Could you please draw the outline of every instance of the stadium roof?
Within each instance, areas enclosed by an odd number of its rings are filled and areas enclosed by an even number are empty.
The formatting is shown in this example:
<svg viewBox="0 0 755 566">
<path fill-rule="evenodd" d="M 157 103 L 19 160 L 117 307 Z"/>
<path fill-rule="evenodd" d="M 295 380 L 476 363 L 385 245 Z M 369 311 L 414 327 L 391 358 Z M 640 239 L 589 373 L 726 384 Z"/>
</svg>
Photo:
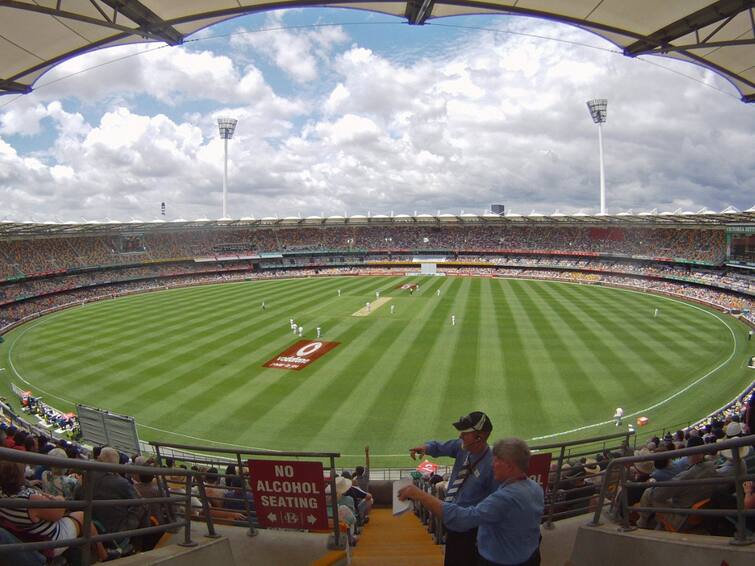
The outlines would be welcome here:
<svg viewBox="0 0 755 566">
<path fill-rule="evenodd" d="M 186 230 L 245 229 L 274 228 L 300 228 L 330 226 L 428 226 L 461 226 L 484 225 L 533 226 L 581 226 L 671 228 L 720 228 L 730 226 L 746 226 L 755 228 L 755 207 L 747 211 L 741 212 L 731 208 L 719 213 L 710 211 L 696 212 L 678 212 L 621 213 L 614 215 L 589 215 L 582 213 L 567 215 L 560 213 L 545 215 L 534 212 L 528 215 L 511 214 L 500 215 L 487 212 L 481 215 L 468 213 L 452 214 L 376 215 L 285 217 L 275 217 L 210 220 L 206 219 L 190 220 L 181 219 L 170 221 L 159 219 L 148 221 L 135 220 L 127 221 L 39 223 L 0 220 L 0 238 L 84 236 L 170 232 Z"/>
<path fill-rule="evenodd" d="M 404 18 L 411 24 L 420 25 L 431 19 L 469 14 L 502 14 L 532 16 L 567 23 L 594 32 L 618 46 L 626 56 L 660 55 L 699 64 L 721 75 L 733 84 L 745 102 L 755 102 L 755 0 L 498 0 L 336 0 L 319 2 L 315 0 L 141 0 L 0 0 L 0 94 L 30 92 L 35 82 L 54 65 L 82 53 L 104 47 L 149 41 L 178 45 L 187 37 L 205 27 L 240 15 L 274 9 L 312 6 L 353 8 L 380 12 Z"/>
</svg>

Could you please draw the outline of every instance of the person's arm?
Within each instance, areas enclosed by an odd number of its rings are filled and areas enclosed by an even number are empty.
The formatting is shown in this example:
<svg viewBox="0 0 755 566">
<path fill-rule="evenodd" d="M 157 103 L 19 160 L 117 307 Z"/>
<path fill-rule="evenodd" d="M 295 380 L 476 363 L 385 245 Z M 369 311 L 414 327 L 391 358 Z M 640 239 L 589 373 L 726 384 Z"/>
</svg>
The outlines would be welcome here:
<svg viewBox="0 0 755 566">
<path fill-rule="evenodd" d="M 461 532 L 466 531 L 485 523 L 495 523 L 500 521 L 505 514 L 507 508 L 511 506 L 511 499 L 497 491 L 490 495 L 476 506 L 470 507 L 464 507 L 451 503 L 444 502 L 412 485 L 402 489 L 399 493 L 399 499 L 412 499 L 420 502 L 435 515 L 441 517 L 444 523 L 448 527 Z"/>
<path fill-rule="evenodd" d="M 54 522 L 66 515 L 67 511 L 63 508 L 29 508 L 28 511 L 29 517 L 34 521 L 38 521 L 42 520 L 47 521 Z M 63 501 L 63 497 L 47 494 L 40 493 L 29 496 L 29 501 Z"/>
<path fill-rule="evenodd" d="M 369 474 L 370 464 L 369 445 L 365 446 L 365 472 Z"/>
<path fill-rule="evenodd" d="M 409 485 L 400 490 L 398 495 L 399 499 L 403 501 L 409 499 L 419 502 L 435 515 L 442 517 L 443 515 L 443 502 L 436 497 L 424 491 L 413 485 Z"/>
<path fill-rule="evenodd" d="M 460 438 L 455 438 L 442 443 L 435 441 L 429 441 L 420 446 L 410 449 L 410 454 L 414 460 L 415 455 L 428 455 L 432 457 L 446 456 L 451 457 L 456 457 L 460 446 Z"/>
</svg>

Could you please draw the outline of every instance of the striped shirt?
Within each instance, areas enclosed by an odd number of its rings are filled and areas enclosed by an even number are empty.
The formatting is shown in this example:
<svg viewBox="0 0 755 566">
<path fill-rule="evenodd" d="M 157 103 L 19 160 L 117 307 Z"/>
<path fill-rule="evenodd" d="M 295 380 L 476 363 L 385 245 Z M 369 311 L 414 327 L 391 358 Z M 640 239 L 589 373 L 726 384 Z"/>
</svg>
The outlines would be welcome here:
<svg viewBox="0 0 755 566">
<path fill-rule="evenodd" d="M 22 508 L 14 508 L 0 507 L 0 519 L 9 523 L 13 526 L 15 530 L 26 532 L 42 539 L 49 540 L 56 540 L 60 529 L 58 523 L 44 520 L 34 521 L 29 515 L 28 509 Z M 30 500 L 31 496 L 39 494 L 34 489 L 27 487 L 22 487 L 20 491 L 11 497 L 13 499 L 23 499 Z"/>
</svg>

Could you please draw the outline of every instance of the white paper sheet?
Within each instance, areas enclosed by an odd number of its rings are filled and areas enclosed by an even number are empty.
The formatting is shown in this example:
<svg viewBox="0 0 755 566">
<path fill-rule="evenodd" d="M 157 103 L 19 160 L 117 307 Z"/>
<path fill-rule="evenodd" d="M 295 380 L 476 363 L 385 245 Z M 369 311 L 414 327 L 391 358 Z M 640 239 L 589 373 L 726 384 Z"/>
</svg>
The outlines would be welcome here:
<svg viewBox="0 0 755 566">
<path fill-rule="evenodd" d="M 401 501 L 398 497 L 398 492 L 403 488 L 407 486 L 412 485 L 413 481 L 409 476 L 393 482 L 393 515 L 396 516 L 401 515 L 412 508 L 412 501 L 410 500 Z"/>
</svg>

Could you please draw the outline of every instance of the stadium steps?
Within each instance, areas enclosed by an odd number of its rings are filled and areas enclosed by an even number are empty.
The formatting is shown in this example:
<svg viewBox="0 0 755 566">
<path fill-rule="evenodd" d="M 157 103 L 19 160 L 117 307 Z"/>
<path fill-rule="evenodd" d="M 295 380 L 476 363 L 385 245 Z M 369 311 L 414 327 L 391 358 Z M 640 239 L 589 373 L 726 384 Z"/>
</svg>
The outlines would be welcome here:
<svg viewBox="0 0 755 566">
<path fill-rule="evenodd" d="M 352 551 L 352 566 L 384 566 L 401 564 L 401 566 L 443 566 L 443 547 L 434 543 L 426 528 L 416 516 L 410 512 L 398 517 L 393 517 L 391 508 L 373 508 L 370 514 L 370 520 L 363 530 L 357 545 Z"/>
</svg>

